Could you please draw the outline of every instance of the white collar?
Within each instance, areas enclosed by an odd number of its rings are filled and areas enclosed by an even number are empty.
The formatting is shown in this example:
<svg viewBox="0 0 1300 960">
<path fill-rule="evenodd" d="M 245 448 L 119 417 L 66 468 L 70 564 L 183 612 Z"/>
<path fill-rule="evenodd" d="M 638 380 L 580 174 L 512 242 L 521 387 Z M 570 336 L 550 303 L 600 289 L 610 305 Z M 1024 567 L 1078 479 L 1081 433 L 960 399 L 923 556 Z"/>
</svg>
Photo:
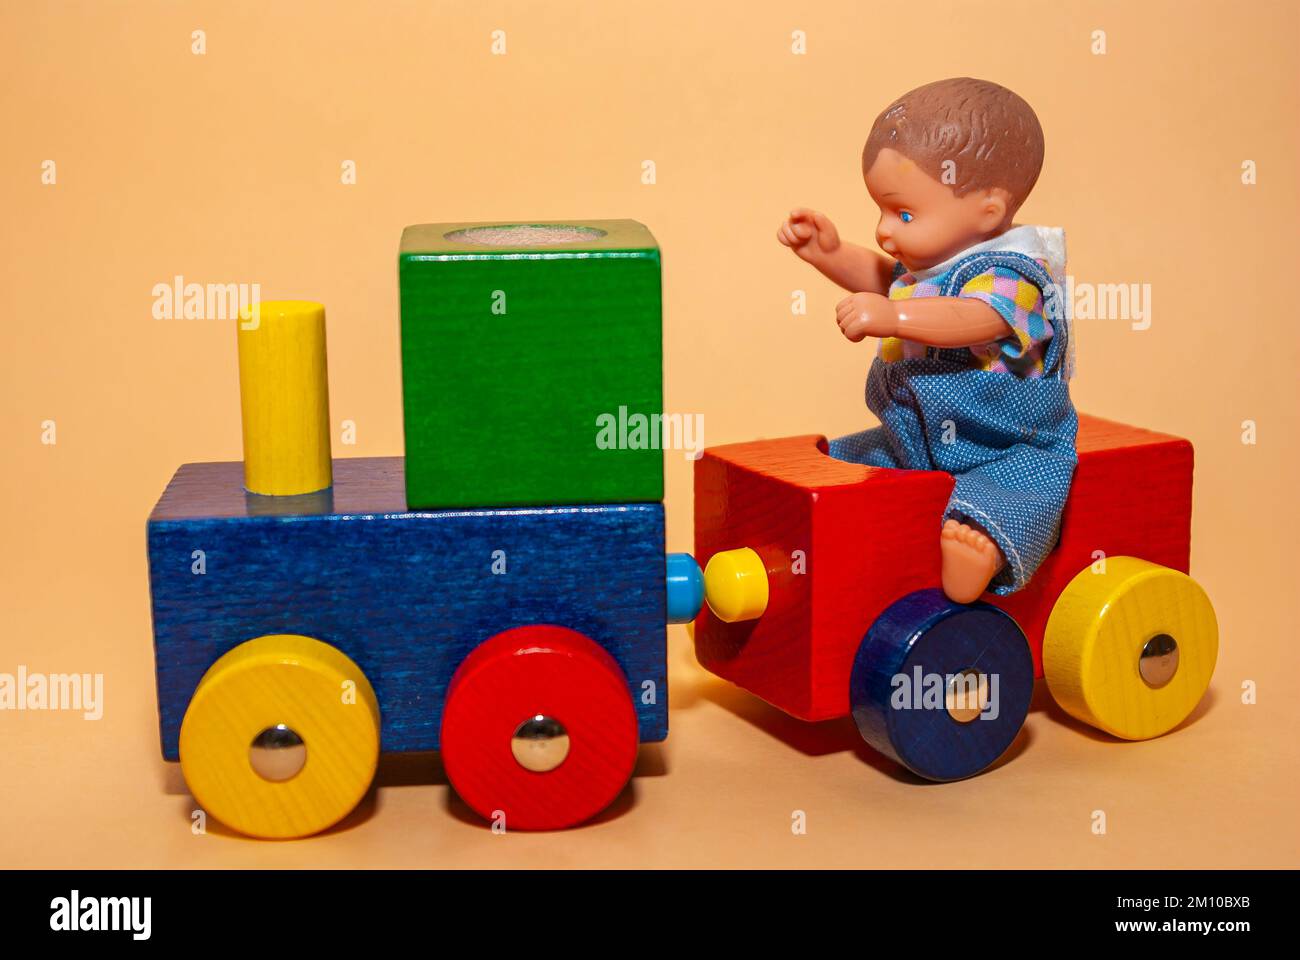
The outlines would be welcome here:
<svg viewBox="0 0 1300 960">
<path fill-rule="evenodd" d="M 965 249 L 941 263 L 918 271 L 909 271 L 918 282 L 945 273 L 959 260 L 976 253 L 997 251 L 1021 253 L 1034 259 L 1046 261 L 1049 274 L 1063 279 L 1066 261 L 1065 233 L 1063 228 L 1027 225 L 1017 225 L 999 235 Z"/>
</svg>

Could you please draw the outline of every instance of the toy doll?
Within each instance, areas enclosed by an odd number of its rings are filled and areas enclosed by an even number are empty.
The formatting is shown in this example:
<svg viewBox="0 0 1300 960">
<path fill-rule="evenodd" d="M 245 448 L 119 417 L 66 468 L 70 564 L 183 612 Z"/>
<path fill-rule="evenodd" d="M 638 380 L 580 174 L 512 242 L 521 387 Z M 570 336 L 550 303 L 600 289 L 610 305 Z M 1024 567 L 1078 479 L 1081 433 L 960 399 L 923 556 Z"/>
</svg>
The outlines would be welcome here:
<svg viewBox="0 0 1300 960">
<path fill-rule="evenodd" d="M 1008 595 L 1024 586 L 1055 543 L 1075 464 L 1077 418 L 1067 390 L 1072 368 L 1070 333 L 1062 303 L 1065 257 L 1063 230 L 1014 224 L 1012 219 L 1038 179 L 1044 152 L 1043 132 L 1032 108 L 1017 94 L 990 81 L 958 77 L 928 84 L 903 95 L 875 119 L 861 159 L 866 189 L 881 211 L 875 239 L 887 256 L 841 240 L 829 218 L 805 208 L 793 211 L 777 233 L 780 242 L 852 294 L 837 305 L 837 324 L 850 342 L 881 338 L 866 384 L 866 402 L 882 426 L 836 439 L 829 445 L 832 457 L 873 466 L 948 471 L 956 481 L 939 530 L 943 590 L 954 602 L 971 603 L 985 591 Z"/>
</svg>

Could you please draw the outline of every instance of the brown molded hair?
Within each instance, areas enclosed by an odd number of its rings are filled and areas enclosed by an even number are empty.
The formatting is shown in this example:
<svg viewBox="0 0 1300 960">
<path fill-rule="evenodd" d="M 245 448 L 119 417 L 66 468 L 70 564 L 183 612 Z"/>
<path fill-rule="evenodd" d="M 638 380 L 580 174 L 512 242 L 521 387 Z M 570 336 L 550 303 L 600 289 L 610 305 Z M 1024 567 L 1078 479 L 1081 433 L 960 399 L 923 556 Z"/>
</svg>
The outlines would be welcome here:
<svg viewBox="0 0 1300 960">
<path fill-rule="evenodd" d="M 883 111 L 874 123 L 863 150 L 863 173 L 869 171 L 881 149 L 891 148 L 914 162 L 937 181 L 950 185 L 959 197 L 973 190 L 1001 188 L 1009 194 L 1008 218 L 1023 203 L 1036 183 L 1044 158 L 1044 137 L 1037 117 L 1029 103 L 1011 90 L 989 81 L 963 77 L 936 81 L 907 92 Z M 956 163 L 946 180 L 944 161 Z"/>
</svg>

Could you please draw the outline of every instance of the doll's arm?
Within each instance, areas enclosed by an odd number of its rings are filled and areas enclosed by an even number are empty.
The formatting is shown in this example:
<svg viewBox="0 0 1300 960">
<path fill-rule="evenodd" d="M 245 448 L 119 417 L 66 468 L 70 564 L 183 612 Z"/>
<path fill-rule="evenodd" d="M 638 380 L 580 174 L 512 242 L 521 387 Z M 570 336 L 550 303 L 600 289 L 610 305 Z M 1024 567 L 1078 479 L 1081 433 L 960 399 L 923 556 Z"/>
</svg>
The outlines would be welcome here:
<svg viewBox="0 0 1300 960">
<path fill-rule="evenodd" d="M 933 346 L 959 348 L 988 343 L 1012 335 L 1012 329 L 1003 317 L 991 306 L 980 300 L 958 297 L 930 297 L 911 301 L 889 301 L 897 316 L 898 331 L 895 336 Z"/>
<path fill-rule="evenodd" d="M 888 292 L 895 262 L 857 244 L 842 242 L 834 225 L 824 214 L 804 208 L 794 210 L 778 230 L 778 240 L 836 284 L 850 291 L 864 291 L 881 294 Z"/>
<path fill-rule="evenodd" d="M 841 301 L 837 308 L 837 321 L 844 335 L 855 343 L 867 337 L 897 337 L 937 347 L 968 347 L 997 340 L 1012 334 L 1011 328 L 999 313 L 986 303 L 972 298 L 936 297 L 892 301 L 875 293 L 857 293 Z"/>
</svg>

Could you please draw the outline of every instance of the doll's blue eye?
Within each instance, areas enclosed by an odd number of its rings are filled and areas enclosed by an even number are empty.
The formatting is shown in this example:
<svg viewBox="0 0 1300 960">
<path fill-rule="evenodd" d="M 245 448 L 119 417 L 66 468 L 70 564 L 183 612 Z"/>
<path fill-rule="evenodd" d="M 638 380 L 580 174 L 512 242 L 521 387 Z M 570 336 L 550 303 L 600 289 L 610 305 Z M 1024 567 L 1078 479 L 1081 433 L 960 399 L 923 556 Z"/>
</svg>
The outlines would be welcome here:
<svg viewBox="0 0 1300 960">
<path fill-rule="evenodd" d="M 907 211 L 900 211 L 900 219 L 905 223 L 910 223 L 914 218 L 913 214 Z"/>
</svg>

